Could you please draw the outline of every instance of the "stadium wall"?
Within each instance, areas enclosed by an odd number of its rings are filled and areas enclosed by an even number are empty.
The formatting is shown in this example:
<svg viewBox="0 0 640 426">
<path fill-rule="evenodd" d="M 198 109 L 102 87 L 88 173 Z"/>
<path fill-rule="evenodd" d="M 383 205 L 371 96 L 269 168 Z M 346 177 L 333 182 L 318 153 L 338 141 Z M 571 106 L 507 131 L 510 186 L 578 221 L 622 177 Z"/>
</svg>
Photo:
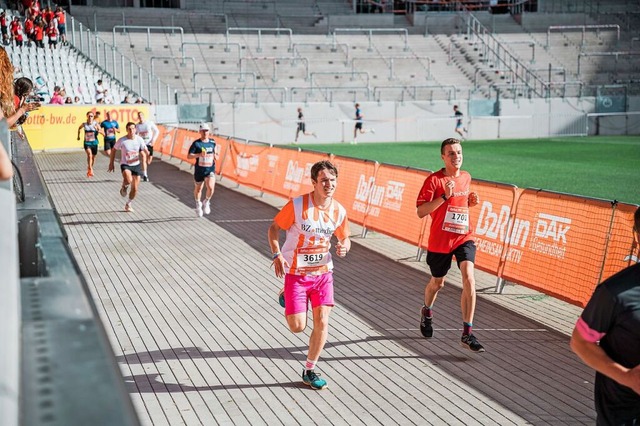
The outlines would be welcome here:
<svg viewBox="0 0 640 426">
<path fill-rule="evenodd" d="M 593 125 L 588 126 L 587 114 L 596 113 L 596 99 L 592 97 L 577 98 L 527 99 L 501 99 L 498 108 L 500 115 L 470 115 L 470 101 L 360 102 L 365 128 L 375 128 L 375 134 L 367 133 L 358 137 L 360 142 L 393 142 L 439 140 L 454 136 L 455 121 L 452 108 L 454 104 L 458 104 L 465 117 L 465 126 L 469 129 L 469 139 L 537 138 L 594 134 L 596 130 Z M 239 139 L 252 140 L 275 144 L 288 144 L 294 142 L 297 122 L 297 107 L 303 108 L 307 130 L 317 134 L 317 141 L 332 143 L 345 143 L 353 140 L 354 115 L 354 103 L 347 102 L 319 103 L 222 103 L 213 105 L 214 119 L 221 134 L 232 135 Z M 640 134 L 640 127 L 622 118 L 624 114 L 617 117 L 607 117 L 607 125 L 599 125 L 598 134 Z M 313 138 L 302 136 L 299 143 L 316 142 Z M 158 116 L 158 122 L 173 122 Z M 635 98 L 629 105 L 640 106 Z"/>
<path fill-rule="evenodd" d="M 521 189 L 514 186 L 473 179 L 471 188 L 480 195 L 480 205 L 470 209 L 471 225 L 478 248 L 475 266 L 501 279 L 518 283 L 580 306 L 584 306 L 598 283 L 632 263 L 637 262 L 640 254 L 629 230 L 632 226 L 635 205 L 533 189 Z M 409 243 L 421 249 L 427 248 L 430 218 L 419 219 L 415 212 L 415 200 L 424 180 L 432 172 L 303 150 L 299 148 L 271 146 L 263 143 L 245 143 L 232 138 L 214 136 L 217 146 L 216 172 L 224 178 L 255 189 L 288 199 L 311 190 L 310 171 L 312 164 L 322 159 L 331 159 L 340 171 L 340 181 L 335 196 L 346 207 L 350 220 L 365 227 Z M 180 128 L 161 126 L 161 134 L 154 147 L 154 151 L 191 163 L 187 156 L 191 142 L 199 137 L 197 131 Z"/>
</svg>

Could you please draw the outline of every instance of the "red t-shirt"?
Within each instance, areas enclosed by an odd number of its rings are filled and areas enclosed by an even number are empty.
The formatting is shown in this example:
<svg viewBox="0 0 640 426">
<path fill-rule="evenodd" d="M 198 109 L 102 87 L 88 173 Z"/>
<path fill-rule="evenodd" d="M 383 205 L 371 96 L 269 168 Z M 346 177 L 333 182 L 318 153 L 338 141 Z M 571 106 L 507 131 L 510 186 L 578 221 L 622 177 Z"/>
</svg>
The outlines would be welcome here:
<svg viewBox="0 0 640 426">
<path fill-rule="evenodd" d="M 35 38 L 38 42 L 39 41 L 43 40 L 43 33 L 44 31 L 42 27 L 38 25 L 39 26 L 35 26 L 34 30 Z"/>
<path fill-rule="evenodd" d="M 473 239 L 473 233 L 469 215 L 468 196 L 470 191 L 471 175 L 465 171 L 461 171 L 458 177 L 453 178 L 444 174 L 444 168 L 426 178 L 417 198 L 416 207 L 431 201 L 445 194 L 445 184 L 452 179 L 455 180 L 454 195 L 440 206 L 430 213 L 432 219 L 428 244 L 428 252 L 449 253 L 462 244 Z"/>
</svg>

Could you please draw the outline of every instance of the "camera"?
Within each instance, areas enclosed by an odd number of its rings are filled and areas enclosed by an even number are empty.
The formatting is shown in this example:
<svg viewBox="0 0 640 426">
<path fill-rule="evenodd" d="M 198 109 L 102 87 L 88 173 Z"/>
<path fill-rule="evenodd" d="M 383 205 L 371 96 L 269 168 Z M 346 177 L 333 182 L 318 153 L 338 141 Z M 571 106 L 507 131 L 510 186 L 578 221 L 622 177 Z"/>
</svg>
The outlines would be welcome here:
<svg viewBox="0 0 640 426">
<path fill-rule="evenodd" d="M 35 95 L 30 95 L 26 97 L 25 102 L 28 103 L 33 103 L 44 102 L 45 99 L 43 97 Z"/>
</svg>

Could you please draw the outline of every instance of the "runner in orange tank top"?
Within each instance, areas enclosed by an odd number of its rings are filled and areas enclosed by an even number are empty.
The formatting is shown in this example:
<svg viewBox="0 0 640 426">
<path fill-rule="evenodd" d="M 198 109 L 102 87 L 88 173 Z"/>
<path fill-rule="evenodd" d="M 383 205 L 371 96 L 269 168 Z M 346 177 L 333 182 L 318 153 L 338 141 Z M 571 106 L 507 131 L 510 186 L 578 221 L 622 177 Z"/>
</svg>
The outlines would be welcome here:
<svg viewBox="0 0 640 426">
<path fill-rule="evenodd" d="M 308 304 L 311 304 L 313 319 L 313 330 L 310 337 L 308 353 L 305 368 L 302 375 L 303 382 L 315 389 L 324 389 L 328 383 L 315 372 L 315 367 L 327 339 L 329 315 L 334 304 L 331 245 L 331 239 L 334 234 L 338 239 L 335 249 L 335 254 L 341 257 L 346 256 L 351 246 L 346 209 L 332 198 L 336 188 L 338 172 L 334 165 L 327 161 L 320 161 L 311 167 L 312 192 L 290 200 L 276 216 L 268 232 L 268 237 L 275 269 L 275 275 L 279 278 L 284 277 L 284 295 L 286 320 L 291 331 L 298 333 L 306 329 Z M 286 231 L 285 242 L 280 249 L 279 237 L 280 231 Z"/>
</svg>

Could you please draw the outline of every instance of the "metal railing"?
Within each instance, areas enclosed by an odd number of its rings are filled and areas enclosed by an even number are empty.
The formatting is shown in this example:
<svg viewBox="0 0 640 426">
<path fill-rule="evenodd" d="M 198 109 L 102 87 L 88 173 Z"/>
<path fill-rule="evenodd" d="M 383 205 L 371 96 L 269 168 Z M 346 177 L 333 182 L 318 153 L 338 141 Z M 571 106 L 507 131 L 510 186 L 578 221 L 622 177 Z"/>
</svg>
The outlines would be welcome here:
<svg viewBox="0 0 640 426">
<path fill-rule="evenodd" d="M 418 61 L 419 64 L 425 68 L 427 72 L 426 79 L 430 80 L 432 78 L 431 73 L 431 58 L 424 56 L 380 56 L 382 57 L 371 58 L 363 57 L 353 58 L 351 62 L 351 73 L 354 74 L 356 73 L 355 61 L 371 61 L 380 60 L 384 61 L 387 66 L 389 72 L 389 76 L 388 78 L 390 81 L 395 79 L 395 72 L 394 70 L 395 60 L 409 60 L 413 62 Z M 426 61 L 426 65 L 423 61 Z M 352 78 L 353 81 L 353 75 Z"/>
<path fill-rule="evenodd" d="M 468 39 L 480 43 L 484 59 L 489 60 L 497 67 L 503 69 L 507 69 L 512 72 L 516 82 L 524 84 L 529 87 L 533 93 L 537 96 L 543 97 L 548 96 L 548 88 L 545 82 L 541 79 L 517 58 L 498 40 L 469 12 L 463 12 L 461 16 L 465 19 L 466 25 L 466 34 Z M 450 56 L 452 55 L 450 50 Z"/>
<path fill-rule="evenodd" d="M 184 41 L 184 29 L 179 26 L 148 26 L 126 25 L 115 25 L 112 30 L 112 45 L 115 46 L 116 44 L 116 34 L 117 30 L 122 30 L 121 34 L 126 34 L 128 30 L 146 30 L 147 38 L 147 44 L 145 48 L 146 51 L 151 51 L 151 44 L 150 35 L 152 30 L 163 32 L 169 31 L 173 32 L 175 30 L 179 31 L 182 44 Z"/>
<path fill-rule="evenodd" d="M 370 53 L 373 49 L 373 43 L 372 39 L 373 33 L 395 33 L 399 34 L 403 37 L 404 41 L 404 46 L 403 51 L 409 51 L 408 30 L 405 28 L 363 28 L 359 29 L 351 28 L 335 28 L 332 32 L 332 39 L 334 44 L 337 43 L 337 35 L 339 32 L 348 33 L 366 33 L 368 37 L 368 50 Z"/>
<path fill-rule="evenodd" d="M 278 77 L 277 69 L 279 61 L 289 61 L 291 65 L 295 65 L 297 61 L 302 61 L 305 66 L 305 75 L 304 80 L 308 82 L 310 75 L 310 70 L 309 59 L 306 57 L 293 56 L 289 57 L 248 57 L 240 58 L 239 63 L 240 73 L 244 72 L 245 68 L 245 61 L 257 61 L 264 60 L 272 62 L 272 71 L 273 69 L 272 80 L 274 82 L 278 82 Z"/>
<path fill-rule="evenodd" d="M 581 74 L 581 58 L 586 57 L 611 57 L 611 56 L 615 57 L 615 66 L 617 67 L 619 56 L 636 56 L 640 55 L 640 52 L 582 52 L 578 54 L 577 63 L 577 76 L 579 77 Z"/>
<path fill-rule="evenodd" d="M 293 33 L 292 29 L 288 28 L 254 28 L 250 27 L 246 28 L 242 27 L 231 27 L 226 30 L 226 39 L 227 43 L 229 42 L 230 32 L 255 32 L 258 37 L 258 46 L 256 50 L 258 52 L 262 52 L 262 34 L 266 32 L 267 33 L 275 33 L 277 37 L 282 33 L 287 33 L 289 38 L 289 42 L 288 51 L 291 52 L 293 44 Z"/>
<path fill-rule="evenodd" d="M 563 31 L 580 30 L 582 35 L 580 47 L 583 48 L 585 45 L 585 38 L 587 30 L 595 30 L 598 32 L 601 30 L 615 30 L 617 43 L 621 42 L 620 41 L 620 25 L 614 25 L 605 24 L 601 25 L 575 25 L 549 26 L 547 32 L 545 49 L 550 49 L 550 37 L 552 31 Z"/>
</svg>

